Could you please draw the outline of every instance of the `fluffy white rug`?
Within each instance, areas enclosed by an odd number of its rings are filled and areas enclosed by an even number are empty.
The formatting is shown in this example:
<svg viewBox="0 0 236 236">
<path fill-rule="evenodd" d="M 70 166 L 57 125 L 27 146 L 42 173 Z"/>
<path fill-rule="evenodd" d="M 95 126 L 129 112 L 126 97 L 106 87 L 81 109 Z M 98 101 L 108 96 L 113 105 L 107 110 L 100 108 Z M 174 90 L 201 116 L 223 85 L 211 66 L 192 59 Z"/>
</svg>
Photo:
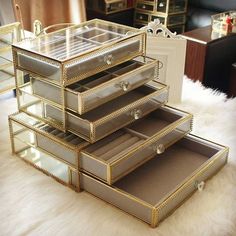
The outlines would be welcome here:
<svg viewBox="0 0 236 236">
<path fill-rule="evenodd" d="M 0 235 L 116 235 L 151 235 L 172 236 L 176 235 L 187 236 L 225 236 L 236 235 L 236 99 L 226 100 L 224 95 L 204 88 L 198 83 L 194 83 L 185 78 L 183 92 L 183 102 L 177 106 L 193 113 L 195 118 L 193 133 L 229 146 L 230 150 L 229 162 L 218 174 L 208 181 L 204 191 L 196 193 L 170 216 L 155 229 L 150 228 L 149 226 L 85 192 L 77 194 L 36 170 L 10 154 L 10 144 L 8 136 L 7 115 L 16 110 L 15 98 L 0 100 L 0 118 L 1 122 L 0 131 Z"/>
</svg>

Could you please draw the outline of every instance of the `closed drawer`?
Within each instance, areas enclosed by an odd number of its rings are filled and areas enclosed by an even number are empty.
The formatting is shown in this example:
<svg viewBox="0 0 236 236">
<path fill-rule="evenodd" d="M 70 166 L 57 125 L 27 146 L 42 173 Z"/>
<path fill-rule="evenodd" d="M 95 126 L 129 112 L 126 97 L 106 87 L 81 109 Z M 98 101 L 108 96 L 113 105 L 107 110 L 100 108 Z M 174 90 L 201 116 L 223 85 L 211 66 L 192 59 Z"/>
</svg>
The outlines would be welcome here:
<svg viewBox="0 0 236 236">
<path fill-rule="evenodd" d="M 22 124 L 22 117 L 19 117 L 24 113 L 20 113 L 10 117 L 9 120 L 10 131 L 12 148 L 12 153 L 16 155 L 25 161 L 49 176 L 51 176 L 61 183 L 79 192 L 79 175 L 78 168 L 73 167 L 73 165 L 67 161 L 66 161 L 61 158 L 59 158 L 48 150 L 47 151 L 43 149 L 37 145 L 37 138 L 42 136 L 34 130 Z M 61 151 L 65 152 L 66 156 L 68 153 L 72 158 L 72 151 L 69 147 L 61 146 Z M 31 125 L 30 127 L 39 125 L 38 121 L 33 119 L 34 118 L 29 118 L 29 120 L 25 122 L 31 121 Z M 56 145 L 57 143 L 47 137 L 44 138 L 50 142 L 43 145 Z M 57 152 L 56 149 L 52 151 Z M 48 146 L 46 147 L 53 148 Z"/>
<path fill-rule="evenodd" d="M 147 22 L 149 22 L 149 15 L 142 12 L 140 12 L 136 11 L 135 16 L 135 20 Z"/>
<path fill-rule="evenodd" d="M 80 162 L 80 169 L 96 177 L 109 184 L 112 184 L 125 175 L 153 157 L 158 153 L 161 154 L 167 148 L 181 138 L 191 130 L 192 116 L 193 115 L 165 106 L 154 111 L 126 128 L 120 130 L 97 142 L 86 147 L 81 151 Z"/>
<path fill-rule="evenodd" d="M 180 25 L 173 25 L 168 27 L 171 32 L 177 32 L 175 33 L 180 34 L 184 32 L 185 27 L 186 26 L 182 24 Z"/>
<path fill-rule="evenodd" d="M 182 12 L 186 12 L 187 8 L 187 0 L 170 0 L 169 7 L 169 13 L 175 13 Z"/>
<path fill-rule="evenodd" d="M 171 1 L 163 0 L 158 0 L 156 4 L 156 11 L 162 13 L 166 13 L 173 14 L 186 12 L 187 8 L 187 0 L 169 0 Z"/>
<path fill-rule="evenodd" d="M 80 173 L 80 180 L 81 188 L 106 201 L 146 222 L 154 227 L 174 210 L 197 189 L 202 190 L 204 186 L 205 181 L 219 171 L 222 166 L 227 162 L 228 148 L 221 146 L 191 135 L 188 135 L 169 148 L 162 154 L 157 156 L 118 181 L 114 185 L 110 186 L 95 179 L 84 173 Z"/>
<path fill-rule="evenodd" d="M 149 58 L 139 57 L 135 59 L 121 64 L 111 68 L 98 74 L 71 85 L 65 89 L 65 98 L 66 108 L 67 108 L 77 113 L 82 114 L 91 110 L 107 102 L 132 90 L 156 78 L 157 74 L 158 63 L 156 60 Z M 32 90 L 34 94 L 41 97 L 49 100 L 62 105 L 61 96 L 61 88 L 52 84 L 45 82 L 37 78 L 32 78 Z"/>
<path fill-rule="evenodd" d="M 145 33 L 134 28 L 123 26 L 113 23 L 100 20 L 93 20 L 68 28 L 64 30 L 56 31 L 48 35 L 44 35 L 33 39 L 22 42 L 13 46 L 13 54 L 17 69 L 19 69 L 37 74 L 46 78 L 51 82 L 65 86 L 76 82 L 116 65 L 140 55 L 144 55 L 144 51 Z"/>
<path fill-rule="evenodd" d="M 65 121 L 67 129 L 72 132 L 90 142 L 94 142 L 144 116 L 167 102 L 168 96 L 168 88 L 165 86 L 153 81 L 152 81 L 147 84 L 133 90 L 111 101 L 80 116 L 75 113 L 69 112 L 65 112 Z M 62 111 L 54 106 L 47 104 L 45 106 L 45 117 L 46 121 L 52 121 L 56 123 L 61 123 L 64 121 L 62 119 L 64 115 Z"/>
<path fill-rule="evenodd" d="M 176 15 L 172 15 L 167 18 L 167 25 L 174 25 L 181 24 L 185 24 L 186 20 L 186 15 L 184 14 L 180 14 Z"/>
<path fill-rule="evenodd" d="M 165 24 L 166 20 L 165 22 L 166 17 L 157 15 L 151 15 L 151 21 L 155 21 L 153 20 L 157 19 L 161 22 L 159 23 Z"/>
<path fill-rule="evenodd" d="M 154 5 L 146 3 L 141 2 L 137 2 L 136 5 L 136 9 L 145 11 L 149 12 L 153 12 L 154 10 Z"/>
</svg>

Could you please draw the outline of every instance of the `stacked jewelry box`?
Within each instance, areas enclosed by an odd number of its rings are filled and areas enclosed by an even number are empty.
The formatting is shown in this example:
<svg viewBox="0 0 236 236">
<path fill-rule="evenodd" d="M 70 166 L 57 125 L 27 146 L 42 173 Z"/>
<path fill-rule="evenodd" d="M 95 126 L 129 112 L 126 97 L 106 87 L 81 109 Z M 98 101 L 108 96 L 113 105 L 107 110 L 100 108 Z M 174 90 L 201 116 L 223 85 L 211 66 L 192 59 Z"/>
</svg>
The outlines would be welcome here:
<svg viewBox="0 0 236 236">
<path fill-rule="evenodd" d="M 162 220 L 196 189 L 202 190 L 205 181 L 220 169 L 227 162 L 228 148 L 189 134 L 192 124 L 192 114 L 165 105 L 168 99 L 168 87 L 156 81 L 158 70 L 158 61 L 145 56 L 145 43 L 146 35 L 144 31 L 100 20 L 92 20 L 76 26 L 71 27 L 13 45 L 13 53 L 16 76 L 16 87 L 19 112 L 9 116 L 9 120 L 12 148 L 13 153 L 32 165 L 77 191 L 85 190 L 148 223 L 154 228 Z"/>
</svg>

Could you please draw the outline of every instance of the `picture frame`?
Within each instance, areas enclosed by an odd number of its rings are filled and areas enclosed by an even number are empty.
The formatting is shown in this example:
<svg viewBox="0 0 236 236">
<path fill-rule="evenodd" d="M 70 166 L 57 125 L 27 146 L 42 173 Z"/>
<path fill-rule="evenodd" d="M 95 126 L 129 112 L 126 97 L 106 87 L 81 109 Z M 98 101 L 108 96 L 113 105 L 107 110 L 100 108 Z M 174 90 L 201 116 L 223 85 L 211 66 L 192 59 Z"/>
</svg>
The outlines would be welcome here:
<svg viewBox="0 0 236 236">
<path fill-rule="evenodd" d="M 149 22 L 148 26 L 143 27 L 142 29 L 147 31 L 147 36 L 146 55 L 153 58 L 159 60 L 159 71 L 157 80 L 169 86 L 169 103 L 172 104 L 181 102 L 183 80 L 185 64 L 186 46 L 187 40 L 180 36 L 170 31 L 157 19 L 153 22 Z"/>
</svg>

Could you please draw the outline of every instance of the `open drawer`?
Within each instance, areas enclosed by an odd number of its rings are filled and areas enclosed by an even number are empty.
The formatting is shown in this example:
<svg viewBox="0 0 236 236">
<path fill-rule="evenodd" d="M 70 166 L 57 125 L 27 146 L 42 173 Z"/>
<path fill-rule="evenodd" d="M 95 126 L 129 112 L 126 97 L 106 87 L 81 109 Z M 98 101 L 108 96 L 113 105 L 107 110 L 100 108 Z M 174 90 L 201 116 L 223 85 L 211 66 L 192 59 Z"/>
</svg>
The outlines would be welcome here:
<svg viewBox="0 0 236 236">
<path fill-rule="evenodd" d="M 162 154 L 152 159 L 121 179 L 111 186 L 108 185 L 84 173 L 80 173 L 80 182 L 81 188 L 104 200 L 129 213 L 155 227 L 197 189 L 202 190 L 204 186 L 204 182 L 218 171 L 227 162 L 228 148 L 222 146 L 191 135 L 188 135 L 169 148 Z"/>
<path fill-rule="evenodd" d="M 139 119 L 166 103 L 168 99 L 168 87 L 153 81 L 152 81 L 147 84 L 133 90 L 117 98 L 94 109 L 82 115 L 67 111 L 65 113 L 65 121 L 66 129 L 86 140 L 90 142 L 94 142 L 129 124 L 134 121 Z M 52 124 L 63 123 L 63 111 L 56 107 L 49 104 L 44 104 L 45 110 L 44 119 L 48 122 L 52 122 Z"/>
<path fill-rule="evenodd" d="M 140 120 L 135 122 L 128 127 L 120 130 L 97 142 L 86 147 L 81 151 L 80 162 L 80 170 L 82 170 L 109 184 L 116 182 L 116 181 L 156 155 L 162 153 L 168 147 L 188 133 L 191 129 L 192 119 L 192 115 L 169 107 L 163 107 L 154 111 Z"/>
<path fill-rule="evenodd" d="M 64 92 L 65 100 L 65 107 L 77 113 L 82 114 L 91 110 L 107 102 L 132 90 L 156 78 L 157 77 L 158 63 L 155 59 L 144 57 L 139 57 L 116 66 L 71 85 L 66 88 Z M 58 104 L 62 104 L 62 91 L 60 87 L 50 83 L 46 83 L 44 78 L 36 77 L 37 78 L 32 77 L 32 90 L 34 94 L 43 98 L 54 102 Z"/>
</svg>

